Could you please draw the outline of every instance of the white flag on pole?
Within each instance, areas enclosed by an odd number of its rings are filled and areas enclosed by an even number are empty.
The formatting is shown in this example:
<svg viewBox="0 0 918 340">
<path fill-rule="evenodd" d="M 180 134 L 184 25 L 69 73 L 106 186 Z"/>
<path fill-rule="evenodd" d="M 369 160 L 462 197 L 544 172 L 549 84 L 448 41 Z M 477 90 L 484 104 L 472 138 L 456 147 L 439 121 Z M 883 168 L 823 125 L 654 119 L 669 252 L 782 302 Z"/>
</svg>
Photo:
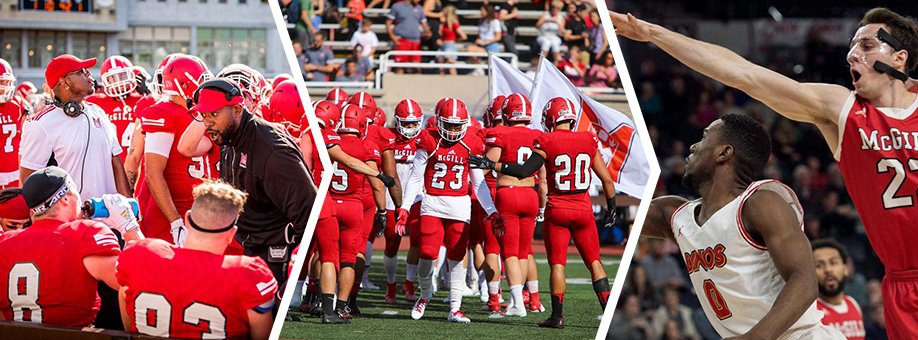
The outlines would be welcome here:
<svg viewBox="0 0 918 340">
<path fill-rule="evenodd" d="M 489 102 L 499 95 L 506 96 L 515 93 L 519 93 L 526 94 L 530 91 L 533 81 L 530 77 L 499 57 L 492 55 L 489 58 L 489 65 L 490 71 L 489 75 L 490 89 L 490 95 Z"/>
</svg>

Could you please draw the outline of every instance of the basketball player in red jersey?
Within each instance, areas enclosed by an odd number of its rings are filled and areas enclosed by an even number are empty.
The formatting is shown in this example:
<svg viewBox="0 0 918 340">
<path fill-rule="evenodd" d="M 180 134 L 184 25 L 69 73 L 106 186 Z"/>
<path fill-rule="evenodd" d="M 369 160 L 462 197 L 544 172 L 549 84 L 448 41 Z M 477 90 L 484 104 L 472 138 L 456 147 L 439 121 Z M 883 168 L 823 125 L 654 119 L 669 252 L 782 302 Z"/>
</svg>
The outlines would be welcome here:
<svg viewBox="0 0 918 340">
<path fill-rule="evenodd" d="M 531 244 L 539 209 L 539 194 L 535 189 L 535 178 L 531 176 L 521 179 L 512 176 L 498 175 L 495 201 L 498 209 L 505 222 L 505 234 L 500 240 L 501 248 L 511 293 L 511 302 L 503 315 L 525 317 L 527 312 L 523 302 L 523 282 L 527 276 L 529 248 Z M 505 125 L 490 129 L 487 133 L 485 142 L 488 147 L 487 156 L 490 160 L 503 163 L 523 164 L 533 153 L 533 145 L 542 132 L 528 128 L 532 115 L 532 108 L 528 98 L 521 94 L 515 93 L 507 96 L 502 109 L 502 120 Z"/>
<path fill-rule="evenodd" d="M 821 322 L 826 325 L 834 327 L 849 340 L 863 340 L 866 336 L 861 308 L 855 300 L 844 292 L 845 284 L 850 277 L 848 263 L 848 252 L 842 245 L 830 239 L 812 241 L 813 254 L 816 267 L 819 295 L 816 301 L 818 309 L 824 313 Z"/>
<path fill-rule="evenodd" d="M 133 333 L 172 338 L 236 338 L 267 339 L 273 322 L 274 295 L 278 289 L 278 285 L 264 260 L 259 257 L 224 255 L 225 249 L 233 240 L 237 228 L 235 223 L 246 199 L 245 193 L 223 182 L 206 182 L 194 188 L 194 205 L 183 217 L 189 226 L 188 237 L 183 248 L 158 239 L 148 239 L 128 245 L 117 260 L 117 279 L 121 286 L 119 296 L 122 320 L 126 329 Z"/>
<path fill-rule="evenodd" d="M 135 125 L 133 108 L 142 95 L 135 91 L 138 87 L 138 83 L 135 77 L 135 66 L 126 58 L 119 55 L 108 57 L 102 64 L 100 81 L 104 93 L 98 93 L 86 98 L 86 100 L 100 106 L 115 126 L 116 130 L 116 136 L 124 151 L 120 155 L 122 162 L 126 159 L 133 135 Z"/>
<path fill-rule="evenodd" d="M 567 248 L 572 238 L 591 274 L 594 290 L 604 310 L 610 291 L 608 280 L 599 255 L 599 242 L 588 191 L 592 173 L 596 174 L 602 183 L 608 207 L 602 223 L 609 228 L 615 220 L 615 189 L 613 181 L 597 148 L 597 140 L 589 133 L 571 131 L 577 119 L 574 103 L 565 98 L 557 97 L 548 102 L 543 112 L 543 125 L 548 133 L 538 136 L 533 145 L 533 154 L 522 165 L 512 158 L 510 163 L 494 162 L 485 157 L 473 157 L 472 162 L 477 166 L 490 169 L 497 169 L 501 174 L 522 178 L 532 176 L 544 163 L 548 185 L 548 202 L 546 207 L 544 224 L 545 242 L 551 273 L 550 283 L 552 307 L 552 316 L 541 323 L 540 327 L 564 328 L 562 307 L 566 286 L 564 271 L 566 266 Z"/>
<path fill-rule="evenodd" d="M 164 90 L 169 100 L 160 101 L 142 112 L 142 128 L 145 134 L 144 138 L 145 178 L 151 194 L 151 198 L 144 215 L 144 231 L 149 237 L 171 240 L 174 244 L 182 245 L 184 225 L 182 215 L 190 208 L 193 201 L 192 188 L 207 178 L 211 178 L 211 163 L 217 163 L 217 159 L 211 160 L 208 155 L 193 157 L 184 156 L 177 148 L 180 138 L 190 123 L 194 120 L 188 112 L 187 103 L 199 85 L 211 77 L 206 65 L 196 57 L 188 56 L 178 56 L 171 59 L 163 71 Z"/>
<path fill-rule="evenodd" d="M 16 91 L 15 78 L 10 65 L 7 61 L 0 59 L 0 189 L 19 186 L 19 149 L 23 122 L 28 115 L 27 105 L 15 95 Z"/>
<path fill-rule="evenodd" d="M 918 248 L 911 246 L 915 240 L 915 220 L 918 216 L 918 208 L 915 204 L 918 179 L 913 159 L 918 158 L 918 141 L 911 132 L 918 130 L 918 95 L 909 91 L 907 74 L 918 66 L 918 24 L 885 8 L 875 8 L 865 13 L 851 42 L 847 60 L 852 78 L 853 91 L 840 85 L 797 82 L 775 72 L 752 63 L 724 48 L 693 39 L 625 14 L 610 13 L 617 33 L 630 39 L 653 43 L 692 69 L 732 87 L 743 91 L 789 119 L 815 124 L 822 134 L 839 165 L 845 179 L 845 185 L 863 222 L 870 242 L 886 268 L 886 276 L 882 284 L 884 312 L 890 339 L 913 338 L 918 332 Z"/>
<path fill-rule="evenodd" d="M 498 234 L 503 231 L 502 221 L 493 204 L 481 171 L 469 168 L 469 155 L 483 153 L 484 144 L 473 131 L 468 131 L 469 115 L 464 103 L 456 98 L 444 98 L 436 106 L 437 128 L 423 130 L 418 138 L 418 148 L 402 204 L 398 211 L 396 231 L 403 236 L 410 209 L 419 193 L 425 192 L 421 203 L 420 258 L 418 267 L 421 295 L 412 310 L 412 318 L 416 320 L 422 317 L 432 296 L 433 264 L 437 258 L 440 247 L 445 244 L 450 272 L 450 310 L 448 316 L 450 322 L 467 323 L 471 321 L 461 309 L 462 289 L 466 275 L 466 268 L 461 264 L 468 250 L 466 229 L 471 217 L 470 185 L 478 194 L 478 199 L 493 221 Z"/>
</svg>

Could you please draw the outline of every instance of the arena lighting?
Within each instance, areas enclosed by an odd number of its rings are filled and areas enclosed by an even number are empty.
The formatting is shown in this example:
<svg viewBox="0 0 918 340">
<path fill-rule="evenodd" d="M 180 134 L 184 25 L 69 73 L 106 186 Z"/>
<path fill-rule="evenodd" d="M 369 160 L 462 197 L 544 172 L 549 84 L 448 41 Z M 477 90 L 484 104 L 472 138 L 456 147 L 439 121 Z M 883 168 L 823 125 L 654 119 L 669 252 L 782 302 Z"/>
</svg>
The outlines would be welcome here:
<svg viewBox="0 0 918 340">
<path fill-rule="evenodd" d="M 768 7 L 768 12 L 771 16 L 776 22 L 780 22 L 783 20 L 783 16 L 777 8 L 773 6 Z"/>
</svg>

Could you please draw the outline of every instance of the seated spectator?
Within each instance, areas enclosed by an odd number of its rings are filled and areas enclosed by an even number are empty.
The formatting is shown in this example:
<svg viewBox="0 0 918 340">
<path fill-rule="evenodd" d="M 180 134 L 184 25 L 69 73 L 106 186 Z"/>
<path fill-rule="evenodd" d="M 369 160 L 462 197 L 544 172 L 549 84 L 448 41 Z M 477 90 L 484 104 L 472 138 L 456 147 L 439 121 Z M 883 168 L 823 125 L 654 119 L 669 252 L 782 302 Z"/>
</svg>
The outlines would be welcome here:
<svg viewBox="0 0 918 340">
<path fill-rule="evenodd" d="M 371 80 L 374 78 L 373 67 L 372 59 L 364 56 L 363 57 L 362 48 L 363 47 L 357 46 L 352 50 L 353 53 L 350 59 L 354 59 L 356 66 L 356 71 L 358 74 L 363 76 L 363 80 Z"/>
<path fill-rule="evenodd" d="M 475 45 L 486 51 L 494 53 L 500 52 L 500 45 L 498 44 L 501 40 L 503 31 L 501 22 L 497 17 L 494 7 L 485 5 L 480 8 L 482 18 L 481 19 L 479 25 L 478 39 L 475 40 Z M 477 50 L 470 47 L 469 51 Z"/>
<path fill-rule="evenodd" d="M 497 4 L 499 9 L 497 10 L 499 18 L 504 25 L 504 32 L 502 40 L 503 42 L 505 52 L 514 54 L 518 54 L 515 37 L 517 25 L 516 20 L 520 19 L 517 6 L 517 0 L 507 0 L 505 3 Z"/>
<path fill-rule="evenodd" d="M 659 239 L 648 239 L 647 243 L 649 247 L 649 255 L 644 258 L 641 262 L 641 266 L 647 270 L 648 277 L 657 289 L 661 289 L 667 286 L 678 287 L 683 287 L 686 283 L 682 273 L 685 272 L 684 267 L 677 263 L 675 259 L 664 251 L 664 241 Z"/>
<path fill-rule="evenodd" d="M 638 297 L 641 304 L 642 310 L 655 310 L 659 305 L 658 292 L 649 279 L 645 268 L 634 262 L 630 268 L 628 276 L 623 288 L 622 295 L 634 295 Z"/>
<path fill-rule="evenodd" d="M 439 51 L 446 52 L 457 52 L 456 40 L 466 40 L 467 36 L 461 28 L 456 11 L 456 7 L 449 5 L 444 8 L 445 19 L 440 28 L 440 40 L 438 41 Z M 448 55 L 444 57 L 438 57 L 438 62 L 443 63 L 444 61 L 451 64 L 455 63 L 457 59 L 455 55 Z M 456 75 L 458 71 L 454 68 L 448 68 L 449 75 Z M 441 68 L 440 73 L 445 75 L 446 69 Z"/>
<path fill-rule="evenodd" d="M 592 24 L 592 28 L 589 29 L 588 34 L 589 35 L 588 42 L 588 49 L 592 58 L 591 63 L 597 63 L 597 57 L 603 53 L 609 51 L 608 44 L 598 11 L 594 9 L 589 14 L 589 20 Z"/>
<path fill-rule="evenodd" d="M 583 50 L 588 46 L 589 40 L 589 32 L 584 17 L 588 15 L 587 7 L 584 5 L 577 6 L 571 3 L 567 5 L 568 9 L 567 16 L 565 19 L 565 26 L 564 43 L 569 47 L 576 46 Z"/>
<path fill-rule="evenodd" d="M 570 47 L 567 59 L 557 62 L 557 66 L 568 78 L 575 86 L 584 86 L 585 82 L 584 77 L 586 73 L 587 66 L 581 62 L 581 49 L 575 45 Z"/>
<path fill-rule="evenodd" d="M 328 48 L 324 46 L 324 33 L 318 32 L 314 37 L 314 43 L 305 52 L 305 57 L 303 69 L 304 73 L 304 77 L 306 81 L 312 81 L 321 82 L 328 81 L 330 76 L 334 74 L 336 70 L 335 65 L 328 64 L 334 57 L 332 51 Z"/>
<path fill-rule="evenodd" d="M 295 41 L 291 44 L 296 57 L 298 66 L 305 78 L 305 74 L 304 68 L 306 61 L 306 56 L 303 49 L 303 45 L 298 41 Z"/>
<path fill-rule="evenodd" d="M 361 73 L 361 71 L 358 67 L 357 62 L 354 58 L 348 58 L 345 62 L 345 67 L 341 69 L 339 73 L 336 78 L 336 81 L 351 82 L 359 82 L 364 81 L 366 77 L 366 73 Z"/>
<path fill-rule="evenodd" d="M 562 13 L 563 5 L 561 1 L 556 0 L 552 2 L 550 11 L 543 14 L 537 21 L 536 26 L 539 30 L 539 35 L 536 40 L 540 47 L 542 53 L 546 54 L 551 53 L 552 60 L 556 62 L 561 60 L 561 41 L 560 33 L 564 23 L 564 17 Z"/>
<path fill-rule="evenodd" d="M 351 48 L 358 46 L 361 46 L 361 57 L 369 58 L 373 57 L 379 45 L 379 41 L 377 35 L 371 30 L 372 22 L 371 20 L 364 20 L 360 31 L 354 33 L 350 40 Z"/>
<path fill-rule="evenodd" d="M 602 55 L 592 66 L 587 73 L 586 78 L 586 84 L 590 87 L 600 87 L 604 88 L 609 87 L 615 87 L 618 77 L 618 73 L 614 65 L 614 59 L 612 53 L 606 50 Z"/>
<path fill-rule="evenodd" d="M 650 339 L 654 339 L 654 332 L 652 327 L 646 318 L 641 314 L 640 303 L 635 295 L 628 295 L 623 298 L 621 310 L 614 314 L 609 332 L 610 339 L 612 334 L 614 334 L 615 339 L 633 339 L 637 340 Z"/>
<path fill-rule="evenodd" d="M 685 306 L 680 303 L 680 294 L 677 288 L 668 287 L 663 289 L 663 304 L 655 312 L 652 319 L 654 329 L 657 334 L 669 333 L 669 323 L 674 321 L 678 327 L 678 333 L 681 334 L 681 338 L 690 339 L 700 339 L 693 322 L 691 309 Z"/>
</svg>

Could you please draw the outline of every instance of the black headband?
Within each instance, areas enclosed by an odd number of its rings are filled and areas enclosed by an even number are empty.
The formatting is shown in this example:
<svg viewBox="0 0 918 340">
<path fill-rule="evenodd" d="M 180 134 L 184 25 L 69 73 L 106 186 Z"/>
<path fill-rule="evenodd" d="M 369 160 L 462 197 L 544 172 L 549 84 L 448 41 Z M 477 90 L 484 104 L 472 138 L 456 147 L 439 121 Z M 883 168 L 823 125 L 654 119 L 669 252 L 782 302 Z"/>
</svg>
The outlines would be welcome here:
<svg viewBox="0 0 918 340">
<path fill-rule="evenodd" d="M 188 220 L 191 227 L 196 230 L 201 232 L 208 233 L 222 233 L 231 230 L 235 226 L 237 221 L 236 219 L 229 225 L 223 228 L 219 229 L 206 229 L 201 227 L 194 222 L 190 214 L 188 214 Z"/>
</svg>

